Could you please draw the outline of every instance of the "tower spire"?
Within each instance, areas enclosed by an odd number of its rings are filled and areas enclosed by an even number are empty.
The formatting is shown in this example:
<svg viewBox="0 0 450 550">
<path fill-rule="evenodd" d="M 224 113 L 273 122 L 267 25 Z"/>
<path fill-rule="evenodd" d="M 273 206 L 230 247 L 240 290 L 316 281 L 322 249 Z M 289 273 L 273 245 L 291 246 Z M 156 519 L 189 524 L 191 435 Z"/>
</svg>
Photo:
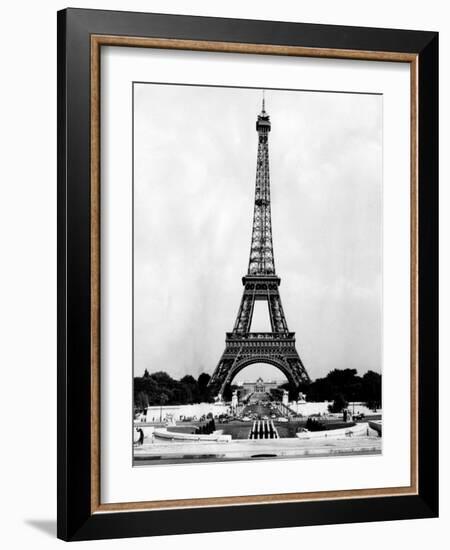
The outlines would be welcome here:
<svg viewBox="0 0 450 550">
<path fill-rule="evenodd" d="M 257 116 L 256 127 L 258 134 L 258 145 L 253 224 L 249 264 L 248 271 L 248 275 L 275 275 L 275 270 L 272 237 L 271 218 L 270 193 L 269 155 L 268 144 L 268 136 L 271 129 L 270 117 L 265 110 L 265 96 L 263 89 L 262 112 Z"/>
</svg>

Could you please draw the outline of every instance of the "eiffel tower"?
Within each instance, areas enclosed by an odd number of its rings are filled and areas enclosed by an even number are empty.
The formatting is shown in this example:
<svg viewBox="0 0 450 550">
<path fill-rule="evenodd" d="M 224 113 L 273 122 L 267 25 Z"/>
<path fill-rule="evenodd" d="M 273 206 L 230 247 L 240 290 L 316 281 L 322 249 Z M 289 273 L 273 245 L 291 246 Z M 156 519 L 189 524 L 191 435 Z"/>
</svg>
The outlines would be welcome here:
<svg viewBox="0 0 450 550">
<path fill-rule="evenodd" d="M 273 365 L 282 371 L 292 385 L 297 388 L 303 383 L 309 383 L 310 379 L 297 351 L 295 341 L 295 333 L 289 332 L 283 309 L 279 292 L 280 278 L 276 275 L 273 250 L 271 220 L 269 163 L 268 139 L 271 128 L 270 118 L 265 109 L 265 99 L 263 93 L 262 110 L 257 118 L 256 127 L 258 134 L 258 147 L 253 225 L 248 272 L 242 279 L 244 290 L 233 331 L 227 333 L 225 350 L 210 380 L 209 384 L 220 396 L 240 370 L 254 363 L 265 363 Z M 267 301 L 271 327 L 271 332 L 250 332 L 255 300 Z"/>
</svg>

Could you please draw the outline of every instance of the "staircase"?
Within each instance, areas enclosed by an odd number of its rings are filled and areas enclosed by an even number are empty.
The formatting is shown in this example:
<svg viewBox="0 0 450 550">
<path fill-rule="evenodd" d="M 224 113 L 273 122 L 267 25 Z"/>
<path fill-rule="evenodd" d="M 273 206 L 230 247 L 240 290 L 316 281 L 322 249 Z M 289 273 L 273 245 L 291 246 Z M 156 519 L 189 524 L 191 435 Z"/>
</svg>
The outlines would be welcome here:
<svg viewBox="0 0 450 550">
<path fill-rule="evenodd" d="M 277 430 L 272 420 L 255 420 L 250 431 L 248 439 L 254 439 L 252 440 L 261 439 L 279 439 L 279 435 Z"/>
</svg>

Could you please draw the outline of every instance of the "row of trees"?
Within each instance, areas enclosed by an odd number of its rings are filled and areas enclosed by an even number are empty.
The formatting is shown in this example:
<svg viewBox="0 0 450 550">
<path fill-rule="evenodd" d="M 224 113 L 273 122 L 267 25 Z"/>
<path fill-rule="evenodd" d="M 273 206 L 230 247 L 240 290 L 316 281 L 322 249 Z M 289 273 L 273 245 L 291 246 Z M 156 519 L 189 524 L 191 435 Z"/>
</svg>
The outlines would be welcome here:
<svg viewBox="0 0 450 550">
<path fill-rule="evenodd" d="M 143 377 L 134 377 L 134 403 L 136 409 L 144 410 L 147 406 L 156 405 L 166 405 L 187 404 L 203 402 L 210 402 L 214 401 L 214 397 L 207 386 L 210 379 L 210 375 L 206 373 L 202 373 L 197 379 L 190 375 L 185 376 L 179 380 L 174 380 L 167 372 L 160 371 L 150 374 L 146 368 Z"/>
<path fill-rule="evenodd" d="M 144 409 L 150 405 L 165 405 L 186 404 L 204 402 L 213 402 L 215 397 L 208 386 L 210 375 L 204 372 L 196 379 L 189 374 L 177 381 L 165 372 L 161 371 L 150 374 L 146 369 L 143 377 L 134 377 L 134 402 L 137 409 Z M 371 408 L 379 408 L 381 404 L 381 375 L 373 371 L 368 371 L 362 376 L 358 376 L 356 369 L 334 369 L 323 378 L 319 378 L 309 384 L 303 385 L 300 390 L 307 395 L 307 401 L 333 401 L 339 403 L 355 401 L 365 403 Z M 286 383 L 270 393 L 277 400 L 281 400 L 282 389 L 288 389 L 291 400 L 297 399 L 299 389 L 293 387 Z M 229 386 L 224 393 L 223 398 L 228 401 L 231 397 L 233 389 L 238 389 L 238 386 Z"/>
<path fill-rule="evenodd" d="M 327 401 L 334 401 L 339 403 L 356 401 L 366 403 L 369 408 L 381 408 L 382 382 L 381 374 L 369 370 L 362 376 L 358 376 L 356 369 L 334 369 L 328 373 L 325 377 L 317 379 L 309 384 L 303 386 L 300 391 L 304 392 L 307 396 L 307 400 L 316 402 Z M 291 397 L 295 398 L 294 395 L 297 391 L 288 384 L 281 386 L 288 389 Z"/>
</svg>

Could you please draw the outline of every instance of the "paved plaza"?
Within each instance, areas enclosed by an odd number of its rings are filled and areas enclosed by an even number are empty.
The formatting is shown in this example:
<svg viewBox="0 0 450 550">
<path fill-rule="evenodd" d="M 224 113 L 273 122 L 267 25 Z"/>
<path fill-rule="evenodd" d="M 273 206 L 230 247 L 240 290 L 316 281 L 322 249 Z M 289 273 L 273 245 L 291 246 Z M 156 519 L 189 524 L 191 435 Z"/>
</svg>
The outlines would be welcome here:
<svg viewBox="0 0 450 550">
<path fill-rule="evenodd" d="M 248 459 L 252 460 L 274 458 L 310 458 L 352 455 L 365 455 L 381 453 L 382 439 L 373 434 L 368 437 L 358 438 L 347 437 L 343 439 L 301 440 L 294 438 L 279 439 L 237 440 L 226 443 L 208 442 L 163 442 L 159 440 L 155 443 L 146 443 L 134 450 L 135 465 L 143 465 L 153 463 L 174 463 L 189 460 L 189 462 L 226 461 Z"/>
</svg>

